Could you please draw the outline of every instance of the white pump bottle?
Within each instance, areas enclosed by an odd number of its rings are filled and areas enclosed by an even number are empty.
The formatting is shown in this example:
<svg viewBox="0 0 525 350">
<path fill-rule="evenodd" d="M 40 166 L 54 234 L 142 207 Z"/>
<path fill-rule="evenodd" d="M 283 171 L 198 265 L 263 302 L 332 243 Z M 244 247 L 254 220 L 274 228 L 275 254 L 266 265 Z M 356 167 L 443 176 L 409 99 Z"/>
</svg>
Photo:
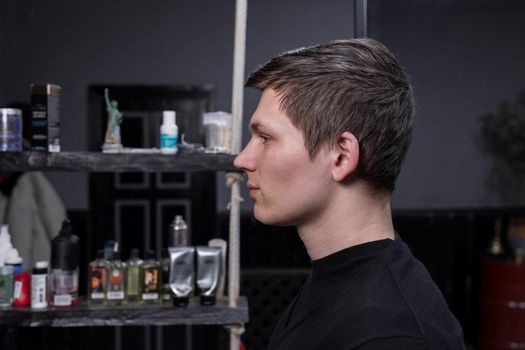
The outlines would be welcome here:
<svg viewBox="0 0 525 350">
<path fill-rule="evenodd" d="M 162 154 L 176 154 L 178 149 L 177 147 L 178 141 L 178 127 L 176 124 L 176 112 L 167 110 L 163 112 L 163 122 L 160 128 L 160 150 Z"/>
</svg>

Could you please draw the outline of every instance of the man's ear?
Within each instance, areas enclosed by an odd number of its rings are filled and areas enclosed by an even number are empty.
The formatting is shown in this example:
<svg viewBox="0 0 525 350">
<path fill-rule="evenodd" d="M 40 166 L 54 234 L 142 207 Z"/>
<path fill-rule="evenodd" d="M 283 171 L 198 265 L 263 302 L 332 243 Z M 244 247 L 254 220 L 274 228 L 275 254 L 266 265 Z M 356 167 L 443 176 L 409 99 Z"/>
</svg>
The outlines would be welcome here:
<svg viewBox="0 0 525 350">
<path fill-rule="evenodd" d="M 355 172 L 357 168 L 359 160 L 359 142 L 353 133 L 345 131 L 339 137 L 334 148 L 334 156 L 332 168 L 332 176 L 335 181 L 341 182 Z"/>
</svg>

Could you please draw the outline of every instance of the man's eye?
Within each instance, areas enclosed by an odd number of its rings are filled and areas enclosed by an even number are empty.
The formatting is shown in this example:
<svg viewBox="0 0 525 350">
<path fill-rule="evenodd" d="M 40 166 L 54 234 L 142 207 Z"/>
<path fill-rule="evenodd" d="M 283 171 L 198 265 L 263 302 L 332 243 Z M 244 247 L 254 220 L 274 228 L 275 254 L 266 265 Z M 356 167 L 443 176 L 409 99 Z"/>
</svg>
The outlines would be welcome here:
<svg viewBox="0 0 525 350">
<path fill-rule="evenodd" d="M 259 136 L 261 139 L 263 144 L 264 143 L 268 143 L 266 142 L 270 141 L 271 138 L 267 135 L 263 134 L 260 134 Z"/>
</svg>

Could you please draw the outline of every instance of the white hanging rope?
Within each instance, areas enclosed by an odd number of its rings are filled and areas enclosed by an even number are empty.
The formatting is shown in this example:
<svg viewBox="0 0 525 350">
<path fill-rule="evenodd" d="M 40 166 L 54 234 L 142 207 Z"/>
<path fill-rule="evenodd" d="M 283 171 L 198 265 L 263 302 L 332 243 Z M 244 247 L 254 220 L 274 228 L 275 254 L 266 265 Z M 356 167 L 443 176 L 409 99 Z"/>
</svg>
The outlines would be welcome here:
<svg viewBox="0 0 525 350">
<path fill-rule="evenodd" d="M 234 45 L 233 75 L 232 98 L 232 139 L 231 150 L 233 154 L 237 154 L 241 151 L 244 88 L 245 54 L 246 36 L 247 10 L 247 0 L 236 0 L 235 30 Z M 240 290 L 239 286 L 240 266 L 240 184 L 242 181 L 242 176 L 238 173 L 226 173 L 227 183 L 231 188 L 231 200 L 229 230 L 229 271 L 228 288 L 229 306 L 235 308 Z M 238 350 L 240 346 L 240 337 L 243 327 L 236 327 L 231 329 L 230 336 L 230 350 Z"/>
<path fill-rule="evenodd" d="M 247 9 L 247 0 L 236 0 L 235 36 L 234 41 L 233 80 L 232 93 L 232 140 L 231 151 L 235 154 L 239 153 L 241 149 L 242 133 L 243 106 L 244 86 L 245 57 L 246 35 Z"/>
<path fill-rule="evenodd" d="M 239 281 L 240 267 L 240 222 L 240 186 L 243 180 L 241 173 L 226 173 L 226 183 L 231 189 L 230 216 L 229 228 L 230 232 L 229 243 L 229 283 L 228 287 L 229 303 L 229 307 L 235 307 L 240 293 L 240 285 Z"/>
<path fill-rule="evenodd" d="M 232 103 L 233 127 L 232 134 L 232 150 L 234 154 L 240 153 L 242 134 L 242 122 L 244 83 L 244 71 L 246 35 L 247 5 L 247 0 L 236 0 L 236 9 L 235 32 L 233 74 Z M 240 208 L 239 198 L 240 196 L 239 173 L 239 179 L 227 174 L 227 178 L 233 179 L 231 184 L 231 198 L 229 244 L 229 284 L 228 286 L 229 306 L 234 307 L 239 296 L 239 278 L 240 268 L 239 264 Z"/>
<path fill-rule="evenodd" d="M 228 284 L 229 306 L 233 307 L 237 306 L 237 302 L 240 292 L 240 285 L 239 281 L 240 277 L 240 201 L 237 199 L 240 195 L 240 181 L 234 181 L 231 186 L 231 191 L 232 199 L 230 213 L 229 262 L 229 286 Z M 240 336 L 243 330 L 243 327 L 230 328 L 230 350 L 238 350 L 240 345 Z M 241 175 L 237 173 L 233 175 Z"/>
</svg>

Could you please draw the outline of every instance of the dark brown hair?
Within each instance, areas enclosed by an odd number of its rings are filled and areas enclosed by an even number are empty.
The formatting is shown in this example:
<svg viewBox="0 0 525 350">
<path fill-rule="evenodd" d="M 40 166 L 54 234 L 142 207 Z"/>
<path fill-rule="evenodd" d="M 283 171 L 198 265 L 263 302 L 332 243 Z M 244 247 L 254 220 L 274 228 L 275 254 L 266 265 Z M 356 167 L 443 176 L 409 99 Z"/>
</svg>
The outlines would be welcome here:
<svg viewBox="0 0 525 350">
<path fill-rule="evenodd" d="M 260 89 L 273 88 L 281 97 L 281 108 L 291 120 L 293 124 L 303 132 L 309 156 L 312 160 L 322 146 L 335 143 L 344 130 L 352 132 L 358 140 L 360 146 L 359 177 L 381 192 L 392 192 L 405 155 L 410 143 L 414 119 L 414 104 L 411 87 L 407 76 L 395 58 L 384 45 L 373 39 L 353 39 L 334 41 L 327 44 L 287 51 L 272 59 L 254 71 L 248 78 L 246 86 Z"/>
</svg>

